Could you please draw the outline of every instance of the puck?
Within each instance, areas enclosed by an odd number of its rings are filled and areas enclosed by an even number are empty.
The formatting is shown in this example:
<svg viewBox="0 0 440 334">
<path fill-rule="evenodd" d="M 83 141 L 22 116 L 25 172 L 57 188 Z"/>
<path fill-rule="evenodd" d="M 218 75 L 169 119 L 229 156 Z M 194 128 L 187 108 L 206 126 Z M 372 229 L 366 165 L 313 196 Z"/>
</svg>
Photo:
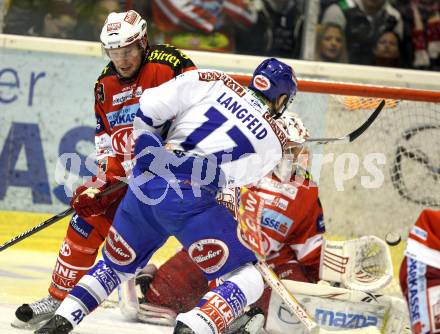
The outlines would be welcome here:
<svg viewBox="0 0 440 334">
<path fill-rule="evenodd" d="M 387 244 L 391 246 L 394 246 L 398 245 L 401 241 L 401 239 L 400 234 L 399 234 L 396 232 L 390 232 L 386 234 L 385 240 Z"/>
</svg>

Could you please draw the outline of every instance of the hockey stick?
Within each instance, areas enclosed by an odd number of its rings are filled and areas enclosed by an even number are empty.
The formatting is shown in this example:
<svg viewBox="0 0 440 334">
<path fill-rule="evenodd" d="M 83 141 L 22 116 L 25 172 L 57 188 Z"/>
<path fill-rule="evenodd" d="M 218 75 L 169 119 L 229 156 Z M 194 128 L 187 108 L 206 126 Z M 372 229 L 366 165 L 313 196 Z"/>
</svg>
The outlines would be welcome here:
<svg viewBox="0 0 440 334">
<path fill-rule="evenodd" d="M 74 212 L 74 208 L 69 208 L 64 211 L 35 226 L 28 230 L 14 237 L 10 240 L 0 246 L 0 252 L 19 242 L 36 233 L 43 229 L 44 229 L 58 221 L 68 216 Z M 127 184 L 123 181 L 119 181 L 106 189 L 101 193 L 96 196 L 99 198 L 105 196 L 125 186 Z"/>
<path fill-rule="evenodd" d="M 362 125 L 355 130 L 350 133 L 345 135 L 345 136 L 333 138 L 308 138 L 304 140 L 304 144 L 305 143 L 326 144 L 330 142 L 334 142 L 339 141 L 346 143 L 352 142 L 355 140 L 367 130 L 375 120 L 382 110 L 385 104 L 385 100 L 382 100 L 374 111 Z"/>
<path fill-rule="evenodd" d="M 261 217 L 264 203 L 262 198 L 256 194 L 247 190 L 246 188 L 242 188 L 242 193 L 240 197 L 240 206 L 238 218 L 240 230 L 238 234 L 243 244 L 254 252 L 259 260 L 256 266 L 263 278 L 272 289 L 277 292 L 287 306 L 303 324 L 309 333 L 322 333 L 318 325 L 313 319 L 302 307 L 291 293 L 286 289 L 277 276 L 270 268 L 264 260 L 265 256 L 261 235 Z"/>
</svg>

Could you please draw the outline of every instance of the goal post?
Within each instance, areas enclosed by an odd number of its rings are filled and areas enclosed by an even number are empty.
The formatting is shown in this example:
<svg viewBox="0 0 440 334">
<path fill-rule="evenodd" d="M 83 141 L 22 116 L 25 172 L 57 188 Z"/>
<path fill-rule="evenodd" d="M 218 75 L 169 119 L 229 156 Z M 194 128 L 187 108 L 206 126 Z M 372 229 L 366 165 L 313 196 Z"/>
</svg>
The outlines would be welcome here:
<svg viewBox="0 0 440 334">
<path fill-rule="evenodd" d="M 408 231 L 423 208 L 428 207 L 440 210 L 440 91 L 422 90 L 393 87 L 311 80 L 299 80 L 297 96 L 288 111 L 298 113 L 311 133 L 311 137 L 340 137 L 355 129 L 365 121 L 383 98 L 386 102 L 384 109 L 372 125 L 355 142 L 344 144 L 310 145 L 312 177 L 318 185 L 329 235 L 347 237 L 356 237 L 372 234 L 384 239 L 387 232 L 396 232 L 406 238 Z M 235 80 L 244 85 L 250 82 L 251 76 L 242 74 L 232 74 Z"/>
</svg>

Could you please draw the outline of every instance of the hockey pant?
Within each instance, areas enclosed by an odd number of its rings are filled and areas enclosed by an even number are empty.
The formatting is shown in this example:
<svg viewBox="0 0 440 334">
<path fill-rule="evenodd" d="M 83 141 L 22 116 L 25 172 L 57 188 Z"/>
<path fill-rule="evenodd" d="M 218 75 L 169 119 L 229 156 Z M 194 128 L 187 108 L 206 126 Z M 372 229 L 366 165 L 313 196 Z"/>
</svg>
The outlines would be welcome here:
<svg viewBox="0 0 440 334">
<path fill-rule="evenodd" d="M 117 210 L 113 225 L 110 228 L 103 251 L 104 261 L 100 261 L 81 280 L 62 304 L 57 312 L 75 324 L 79 323 L 83 317 L 99 305 L 121 282 L 134 276 L 137 271 L 145 266 L 152 256 L 166 241 L 170 235 L 174 235 L 188 251 L 189 255 L 202 271 L 207 280 L 213 280 L 228 273 L 229 277 L 224 283 L 206 295 L 199 307 L 214 333 L 219 331 L 241 314 L 245 306 L 256 301 L 263 291 L 262 277 L 250 263 L 256 261 L 255 255 L 241 244 L 237 236 L 237 223 L 227 209 L 216 202 L 214 189 L 202 188 L 201 195 L 195 197 L 190 183 L 184 181 L 179 185 L 180 195 L 162 179 L 156 178 L 137 189 L 150 199 L 164 198 L 153 205 L 138 200 L 139 193 L 135 195 L 130 187 Z M 182 320 L 194 327 L 202 324 L 193 318 L 200 319 L 201 315 L 186 314 Z"/>
<path fill-rule="evenodd" d="M 415 334 L 427 334 L 440 333 L 440 269 L 432 267 L 408 257 L 404 257 L 403 261 L 400 268 L 400 284 L 404 295 L 407 301 L 409 311 L 412 333 Z"/>
</svg>

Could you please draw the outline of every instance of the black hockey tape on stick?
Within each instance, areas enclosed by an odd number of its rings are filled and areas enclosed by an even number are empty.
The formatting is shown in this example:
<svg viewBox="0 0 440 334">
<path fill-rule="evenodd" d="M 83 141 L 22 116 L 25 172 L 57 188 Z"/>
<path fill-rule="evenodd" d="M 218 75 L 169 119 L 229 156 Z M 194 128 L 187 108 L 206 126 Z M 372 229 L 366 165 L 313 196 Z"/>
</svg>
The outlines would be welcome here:
<svg viewBox="0 0 440 334">
<path fill-rule="evenodd" d="M 360 136 L 368 129 L 378 116 L 382 110 L 385 105 L 385 100 L 382 100 L 371 115 L 368 118 L 361 126 L 350 133 L 342 137 L 334 138 L 309 138 L 305 139 L 305 143 L 326 144 L 330 142 L 340 141 L 349 143 L 354 141 Z"/>
<path fill-rule="evenodd" d="M 45 221 L 18 235 L 14 237 L 10 240 L 0 246 L 0 252 L 19 242 L 36 233 L 43 229 L 44 229 L 58 221 L 68 216 L 74 212 L 74 208 L 69 208 L 62 212 L 61 212 Z M 119 181 L 106 189 L 101 193 L 97 194 L 98 198 L 102 197 L 115 191 L 125 186 L 127 182 Z"/>
</svg>

